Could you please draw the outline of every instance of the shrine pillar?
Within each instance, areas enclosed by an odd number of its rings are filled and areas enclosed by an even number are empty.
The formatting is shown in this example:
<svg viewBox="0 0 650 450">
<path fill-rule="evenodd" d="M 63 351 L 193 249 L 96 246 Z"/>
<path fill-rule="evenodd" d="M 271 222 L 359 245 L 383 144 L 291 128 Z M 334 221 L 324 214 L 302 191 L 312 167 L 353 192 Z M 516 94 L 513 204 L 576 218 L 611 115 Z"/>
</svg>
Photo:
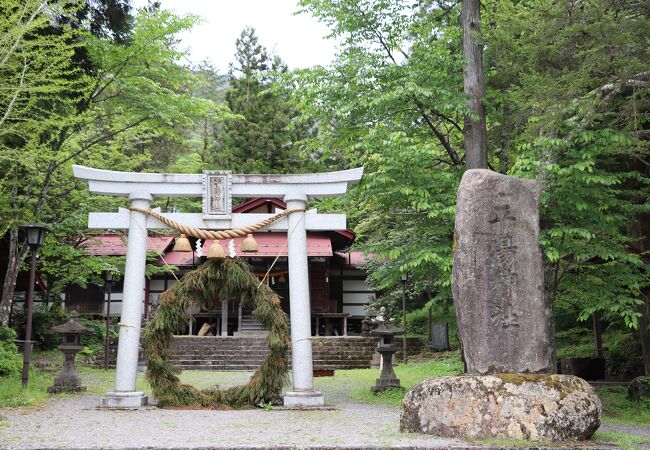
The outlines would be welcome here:
<svg viewBox="0 0 650 450">
<path fill-rule="evenodd" d="M 221 302 L 221 336 L 228 336 L 228 299 L 224 298 Z"/>
<path fill-rule="evenodd" d="M 147 398 L 144 393 L 136 390 L 136 384 L 140 335 L 145 283 L 145 273 L 147 242 L 147 216 L 142 212 L 130 211 L 127 247 L 127 254 L 124 275 L 124 284 L 121 317 L 119 325 L 119 336 L 116 369 L 115 390 L 107 393 L 101 400 L 101 406 L 109 408 L 137 408 L 147 404 Z M 145 192 L 134 192 L 129 194 L 130 206 L 147 209 L 151 206 L 152 196 Z"/>
<path fill-rule="evenodd" d="M 307 241 L 305 221 L 305 212 L 295 212 L 288 216 L 288 259 L 289 281 L 292 358 L 292 373 L 293 389 L 285 394 L 284 401 L 284 406 L 321 406 L 325 403 L 321 393 L 314 390 L 311 333 L 311 320 L 309 278 L 307 251 Z M 288 209 L 305 209 L 307 204 L 307 196 L 303 194 L 287 194 L 284 198 Z"/>
</svg>

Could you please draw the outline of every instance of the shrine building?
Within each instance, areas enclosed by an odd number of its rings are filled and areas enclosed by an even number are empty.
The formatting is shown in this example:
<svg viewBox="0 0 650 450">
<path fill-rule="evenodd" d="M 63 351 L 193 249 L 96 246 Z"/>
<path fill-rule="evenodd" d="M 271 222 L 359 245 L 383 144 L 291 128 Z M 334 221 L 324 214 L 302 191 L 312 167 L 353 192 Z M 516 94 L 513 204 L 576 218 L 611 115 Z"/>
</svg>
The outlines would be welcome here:
<svg viewBox="0 0 650 450">
<path fill-rule="evenodd" d="M 307 231 L 307 244 L 312 336 L 353 336 L 361 334 L 361 321 L 365 314 L 365 307 L 374 300 L 375 295 L 366 282 L 365 259 L 362 253 L 347 251 L 356 238 L 353 231 L 345 229 L 332 231 Z M 142 315 L 145 321 L 155 309 L 158 297 L 186 273 L 194 269 L 204 262 L 212 241 L 203 242 L 190 237 L 190 248 L 175 245 L 178 234 L 151 234 L 146 241 L 151 264 L 175 269 L 163 270 L 144 281 L 145 296 L 142 305 Z M 260 231 L 253 234 L 258 251 L 254 253 L 242 252 L 243 237 L 219 241 L 228 256 L 234 255 L 248 262 L 259 279 L 276 292 L 282 300 L 283 311 L 290 315 L 290 304 L 287 232 Z M 211 310 L 192 310 L 194 321 L 187 326 L 186 335 L 198 335 L 204 325 L 210 326 L 207 336 L 243 336 L 260 334 L 261 329 L 251 316 L 251 311 L 240 308 L 238 299 L 216 299 Z M 66 297 L 66 309 L 75 310 L 85 315 L 105 317 L 108 297 L 103 287 L 94 285 L 83 288 L 73 285 L 68 290 Z M 91 234 L 83 245 L 90 256 L 125 256 L 127 252 L 127 234 L 110 233 Z M 232 208 L 232 213 L 251 214 L 276 214 L 286 209 L 285 201 L 272 197 L 259 197 Z M 110 316 L 121 316 L 123 282 L 118 280 L 112 284 Z"/>
</svg>

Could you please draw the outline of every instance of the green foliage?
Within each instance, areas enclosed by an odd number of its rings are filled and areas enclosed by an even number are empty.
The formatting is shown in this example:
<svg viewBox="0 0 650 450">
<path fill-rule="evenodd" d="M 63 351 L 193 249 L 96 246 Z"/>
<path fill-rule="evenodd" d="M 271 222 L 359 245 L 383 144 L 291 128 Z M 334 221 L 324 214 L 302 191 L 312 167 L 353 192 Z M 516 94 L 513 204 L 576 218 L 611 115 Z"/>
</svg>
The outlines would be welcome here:
<svg viewBox="0 0 650 450">
<path fill-rule="evenodd" d="M 158 306 L 154 315 L 143 331 L 142 344 L 147 366 L 146 377 L 160 406 L 198 406 L 215 408 L 253 406 L 278 401 L 283 385 L 287 382 L 288 364 L 286 358 L 288 347 L 288 323 L 286 314 L 281 309 L 280 299 L 268 286 L 260 283 L 246 263 L 237 259 L 208 260 L 199 268 L 185 275 L 182 280 L 160 296 Z M 181 384 L 178 375 L 181 371 L 169 362 L 173 335 L 179 332 L 192 317 L 187 312 L 189 306 L 207 307 L 217 298 L 238 298 L 244 307 L 253 307 L 253 317 L 269 331 L 267 341 L 271 351 L 247 384 L 223 390 L 217 387 L 199 391 L 191 385 Z"/>
<path fill-rule="evenodd" d="M 92 195 L 72 175 L 71 164 L 79 164 L 116 170 L 146 170 L 162 161 L 176 159 L 162 153 L 173 149 L 158 144 L 160 140 L 181 140 L 179 128 L 202 119 L 218 117 L 224 110 L 211 100 L 194 97 L 190 91 L 196 77 L 178 62 L 183 53 L 176 49 L 175 34 L 191 29 L 196 20 L 193 16 L 181 17 L 156 8 L 143 9 L 128 20 L 128 27 L 121 27 L 115 40 L 107 37 L 106 28 L 91 34 L 85 27 L 94 26 L 92 21 L 80 23 L 74 6 L 84 3 L 59 0 L 44 8 L 39 8 L 40 2 L 24 2 L 24 9 L 16 7 L 16 11 L 35 16 L 40 27 L 30 30 L 29 51 L 44 62 L 34 67 L 46 81 L 42 85 L 56 87 L 25 93 L 29 107 L 0 137 L 0 170 L 4 175 L 0 185 L 0 236 L 9 231 L 11 244 L 15 250 L 8 258 L 21 264 L 27 252 L 18 239 L 17 227 L 24 222 L 43 222 L 50 225 L 39 263 L 39 270 L 46 275 L 54 297 L 68 284 L 100 283 L 99 274 L 113 265 L 108 259 L 85 257 L 81 245 L 86 239 L 87 211 L 112 210 L 126 205 L 126 200 Z M 12 293 L 5 290 L 0 308 L 0 320 L 5 321 Z M 13 286 L 17 273 L 7 272 L 5 285 Z M 76 62 L 80 51 L 88 69 L 82 72 Z M 15 23 L 1 22 L 11 32 L 20 32 Z M 21 67 L 12 66 L 10 75 L 15 77 Z M 124 19 L 122 7 L 113 20 Z M 50 23 L 60 23 L 57 29 L 50 29 Z"/>
<path fill-rule="evenodd" d="M 21 374 L 22 368 L 22 359 L 21 354 L 14 342 L 17 336 L 14 330 L 9 328 L 0 326 L 0 377 L 16 377 Z"/>
<path fill-rule="evenodd" d="M 540 180 L 544 186 L 541 213 L 542 234 L 540 240 L 546 257 L 547 289 L 555 299 L 556 308 L 574 308 L 581 321 L 599 310 L 606 319 L 619 320 L 630 327 L 636 327 L 642 291 L 648 287 L 648 264 L 644 252 L 642 223 L 648 215 L 648 130 L 650 122 L 650 85 L 647 81 L 647 62 L 650 55 L 646 30 L 650 24 L 650 17 L 635 4 L 600 0 L 581 5 L 565 1 L 518 2 L 497 0 L 487 10 L 485 27 L 488 96 L 491 100 L 491 127 L 492 161 L 512 174 Z"/>
<path fill-rule="evenodd" d="M 603 323 L 602 338 L 603 352 L 606 359 L 608 376 L 629 379 L 643 372 L 643 362 L 641 348 L 639 341 L 632 338 L 630 331 L 621 321 L 615 320 L 610 323 Z M 559 329 L 556 334 L 556 358 L 589 357 L 594 357 L 596 353 L 593 332 L 590 323 L 567 329 Z"/>
<path fill-rule="evenodd" d="M 407 326 L 409 333 L 422 336 L 428 336 L 429 310 L 431 310 L 431 319 L 432 323 L 447 323 L 449 328 L 449 343 L 451 348 L 458 348 L 460 344 L 458 337 L 458 329 L 454 305 L 450 302 L 442 302 L 434 298 L 428 302 L 421 308 L 407 313 Z"/>
<path fill-rule="evenodd" d="M 94 320 L 83 317 L 79 317 L 77 322 L 93 331 L 90 334 L 82 335 L 80 340 L 84 348 L 81 353 L 86 357 L 91 357 L 99 353 L 103 348 L 106 331 L 105 321 L 101 320 Z M 117 333 L 111 329 L 113 337 L 117 336 Z"/>
<path fill-rule="evenodd" d="M 282 173 L 298 171 L 307 167 L 310 160 L 301 162 L 298 158 L 298 142 L 308 135 L 309 125 L 296 120 L 299 112 L 277 81 L 277 74 L 286 72 L 286 66 L 277 55 L 269 55 L 265 48 L 260 45 L 254 29 L 247 26 L 242 32 L 236 43 L 235 64 L 231 66 L 229 77 L 229 86 L 225 94 L 225 100 L 232 113 L 239 115 L 238 119 L 227 121 L 223 126 L 222 146 L 215 151 L 214 159 L 218 166 L 245 173 Z"/>
<path fill-rule="evenodd" d="M 649 266 L 640 255 L 633 251 L 633 240 L 627 232 L 627 227 L 636 215 L 648 212 L 649 205 L 637 204 L 625 194 L 625 185 L 639 181 L 646 185 L 649 181 L 640 173 L 627 169 L 611 157 L 611 148 L 618 148 L 619 153 L 632 143 L 624 134 L 606 129 L 597 131 L 575 131 L 565 139 L 539 138 L 532 143 L 521 146 L 522 152 L 512 170 L 514 174 L 530 177 L 543 173 L 544 192 L 541 199 L 541 220 L 544 226 L 539 240 L 548 262 L 553 267 L 552 286 L 557 302 L 568 302 L 580 305 L 579 320 L 585 320 L 595 312 L 605 312 L 609 316 L 621 319 L 627 326 L 636 327 L 642 290 L 650 285 Z"/>
<path fill-rule="evenodd" d="M 265 403 L 260 403 L 259 405 L 263 411 L 271 411 L 273 408 L 273 404 L 272 402 L 269 402 Z"/>
<path fill-rule="evenodd" d="M 508 0 L 495 0 L 486 11 L 483 32 L 487 41 L 485 59 L 488 63 L 487 82 L 492 98 L 492 143 L 506 153 L 515 149 L 513 144 L 528 142 L 540 136 L 564 137 L 558 124 L 571 116 L 585 128 L 642 129 L 648 125 L 647 106 L 647 84 L 634 82 L 625 85 L 625 80 L 633 80 L 635 75 L 647 69 L 649 50 L 646 30 L 650 25 L 650 18 L 643 6 L 631 2 L 621 3 L 609 0 L 599 0 L 580 5 L 566 1 L 543 0 L 532 2 L 519 2 Z M 608 85 L 614 90 L 602 89 Z"/>
<path fill-rule="evenodd" d="M 364 179 L 345 198 L 321 203 L 320 208 L 345 212 L 351 225 L 357 234 L 356 248 L 378 256 L 368 265 L 372 287 L 381 293 L 380 300 L 384 305 L 397 305 L 401 297 L 399 278 L 401 273 L 409 272 L 409 299 L 415 300 L 422 291 L 430 298 L 450 298 L 451 255 L 456 187 L 462 174 L 462 118 L 466 108 L 462 85 L 462 58 L 459 51 L 459 29 L 456 22 L 450 19 L 459 9 L 430 3 L 408 5 L 398 1 L 336 1 L 303 0 L 301 6 L 330 27 L 332 35 L 340 40 L 341 51 L 331 68 L 315 68 L 296 72 L 291 80 L 299 87 L 294 93 L 305 115 L 320 127 L 317 138 L 307 142 L 307 148 L 314 154 L 320 154 L 328 165 L 343 168 L 365 166 Z"/>
<path fill-rule="evenodd" d="M 54 349 L 61 341 L 61 335 L 49 332 L 50 328 L 61 324 L 68 320 L 67 314 L 61 307 L 55 306 L 47 308 L 43 305 L 35 305 L 32 314 L 32 338 L 35 342 L 35 346 L 42 350 L 47 350 Z M 15 309 L 12 316 L 14 326 L 18 331 L 18 335 L 23 336 L 25 332 L 26 312 L 24 309 Z"/>
<path fill-rule="evenodd" d="M 84 86 L 84 80 L 79 68 L 71 66 L 71 60 L 79 46 L 84 33 L 71 25 L 69 21 L 81 7 L 82 2 L 77 0 L 59 0 L 46 4 L 37 0 L 6 0 L 0 4 L 0 87 L 0 148 L 7 146 L 15 151 L 10 157 L 15 164 L 20 153 L 16 151 L 15 143 L 29 139 L 27 132 L 34 124 L 30 121 L 47 120 L 49 113 L 56 113 L 56 108 L 52 108 L 47 104 L 55 105 L 61 96 L 77 97 Z M 27 165 L 35 161 L 20 161 Z M 59 18 L 54 26 L 54 18 Z"/>
</svg>

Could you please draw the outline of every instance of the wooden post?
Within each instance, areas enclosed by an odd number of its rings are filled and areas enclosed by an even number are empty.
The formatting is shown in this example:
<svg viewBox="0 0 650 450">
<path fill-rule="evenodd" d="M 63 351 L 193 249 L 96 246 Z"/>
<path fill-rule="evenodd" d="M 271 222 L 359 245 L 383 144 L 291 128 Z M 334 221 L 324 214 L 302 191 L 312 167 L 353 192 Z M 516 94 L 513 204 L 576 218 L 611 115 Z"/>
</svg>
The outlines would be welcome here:
<svg viewBox="0 0 650 450">
<path fill-rule="evenodd" d="M 104 368 L 106 371 L 109 367 L 110 343 L 111 315 L 111 301 L 112 279 L 105 282 L 106 296 L 106 307 L 105 330 L 106 334 L 104 346 Z"/>
<path fill-rule="evenodd" d="M 229 299 L 225 298 L 221 300 L 221 331 L 219 334 L 222 336 L 228 336 L 228 332 L 227 328 L 228 322 L 228 300 Z"/>
<path fill-rule="evenodd" d="M 428 336 L 429 344 L 431 344 L 433 343 L 432 338 L 432 307 L 431 304 L 428 310 Z"/>
<path fill-rule="evenodd" d="M 238 308 L 238 332 L 241 332 L 242 330 L 242 324 L 243 312 L 243 308 L 240 300 Z"/>
<path fill-rule="evenodd" d="M 596 357 L 603 358 L 602 337 L 602 333 L 600 319 L 595 311 L 592 315 L 592 321 L 594 336 L 595 349 Z"/>
</svg>

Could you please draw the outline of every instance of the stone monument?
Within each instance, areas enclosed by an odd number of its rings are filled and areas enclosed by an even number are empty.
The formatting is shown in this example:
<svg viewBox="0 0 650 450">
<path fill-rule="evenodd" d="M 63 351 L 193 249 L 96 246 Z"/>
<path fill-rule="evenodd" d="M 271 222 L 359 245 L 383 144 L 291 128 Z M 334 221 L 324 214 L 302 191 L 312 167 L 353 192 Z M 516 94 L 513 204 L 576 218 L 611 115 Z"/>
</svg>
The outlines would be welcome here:
<svg viewBox="0 0 650 450">
<path fill-rule="evenodd" d="M 533 180 L 523 180 L 482 169 L 473 169 L 465 172 L 458 190 L 453 255 L 453 295 L 467 372 L 465 376 L 436 378 L 422 382 L 406 395 L 402 407 L 400 423 L 401 430 L 436 434 L 443 437 L 504 438 L 539 440 L 572 440 L 589 438 L 599 426 L 602 405 L 592 388 L 582 379 L 568 375 L 552 375 L 555 367 L 551 333 L 553 320 L 552 309 L 544 302 L 542 257 L 538 242 L 539 234 L 538 208 L 541 186 Z"/>
<path fill-rule="evenodd" d="M 474 169 L 466 172 L 459 187 L 457 197 L 453 265 L 453 297 L 467 370 L 471 374 L 482 374 L 512 372 L 517 373 L 553 373 L 553 358 L 548 345 L 552 338 L 548 333 L 543 293 L 543 278 L 542 257 L 538 242 L 539 234 L 538 206 L 541 188 L 536 181 L 519 179 L 487 170 Z"/>
</svg>

